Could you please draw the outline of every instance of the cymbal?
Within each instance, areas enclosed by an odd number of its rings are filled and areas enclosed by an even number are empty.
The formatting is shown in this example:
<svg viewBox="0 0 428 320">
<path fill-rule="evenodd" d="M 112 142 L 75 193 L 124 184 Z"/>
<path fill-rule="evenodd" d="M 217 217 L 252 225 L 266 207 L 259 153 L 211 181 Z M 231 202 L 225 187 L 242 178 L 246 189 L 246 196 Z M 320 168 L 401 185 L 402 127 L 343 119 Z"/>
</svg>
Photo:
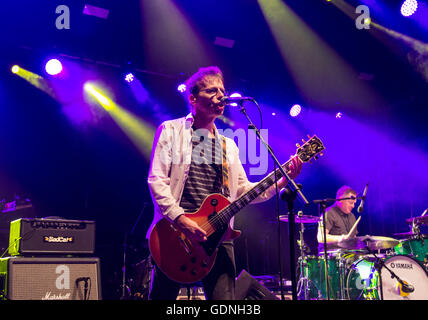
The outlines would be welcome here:
<svg viewBox="0 0 428 320">
<path fill-rule="evenodd" d="M 394 236 L 405 237 L 409 237 L 416 236 L 417 234 L 410 231 L 409 232 L 399 233 L 394 233 Z"/>
<path fill-rule="evenodd" d="M 303 215 L 300 217 L 296 215 L 295 216 L 295 223 L 317 223 L 320 221 L 320 217 L 307 215 Z M 289 216 L 288 214 L 286 215 L 281 215 L 280 217 L 280 221 L 287 222 L 289 221 Z"/>
<path fill-rule="evenodd" d="M 399 244 L 399 241 L 395 239 L 387 237 L 375 236 L 360 236 L 362 237 L 357 237 L 341 241 L 337 243 L 338 246 L 345 249 L 356 250 L 366 249 L 373 250 L 387 249 L 392 248 Z"/>
<path fill-rule="evenodd" d="M 417 224 L 424 224 L 428 225 L 428 215 L 424 216 L 417 217 L 406 219 L 406 221 L 408 224 L 412 224 L 414 221 Z"/>
</svg>

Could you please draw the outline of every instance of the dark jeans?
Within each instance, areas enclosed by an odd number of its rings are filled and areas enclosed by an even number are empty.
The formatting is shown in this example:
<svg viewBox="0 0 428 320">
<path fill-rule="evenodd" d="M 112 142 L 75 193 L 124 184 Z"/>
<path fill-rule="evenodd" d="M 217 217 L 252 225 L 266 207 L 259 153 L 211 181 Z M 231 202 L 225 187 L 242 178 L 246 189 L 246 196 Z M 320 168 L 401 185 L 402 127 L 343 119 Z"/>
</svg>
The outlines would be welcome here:
<svg viewBox="0 0 428 320">
<path fill-rule="evenodd" d="M 202 281 L 205 294 L 207 300 L 234 300 L 235 292 L 235 279 L 236 273 L 233 244 L 229 243 L 224 243 L 219 246 L 216 260 L 210 272 Z M 149 297 L 150 300 L 176 300 L 182 284 L 173 281 L 160 271 L 160 269 L 155 265 L 151 289 Z"/>
</svg>

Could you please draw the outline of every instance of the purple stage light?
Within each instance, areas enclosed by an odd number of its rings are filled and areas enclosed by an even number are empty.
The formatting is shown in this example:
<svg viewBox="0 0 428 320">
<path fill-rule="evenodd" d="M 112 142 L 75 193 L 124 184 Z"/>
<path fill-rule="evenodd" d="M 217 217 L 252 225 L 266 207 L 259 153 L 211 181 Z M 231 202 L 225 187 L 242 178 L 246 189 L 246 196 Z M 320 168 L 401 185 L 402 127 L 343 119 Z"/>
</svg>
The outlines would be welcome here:
<svg viewBox="0 0 428 320">
<path fill-rule="evenodd" d="M 180 84 L 177 88 L 178 91 L 182 93 L 184 93 L 186 90 L 187 89 L 185 84 Z"/>
<path fill-rule="evenodd" d="M 125 81 L 129 83 L 133 81 L 134 81 L 135 77 L 132 73 L 129 73 L 125 75 Z"/>
<path fill-rule="evenodd" d="M 336 113 L 336 117 L 335 115 L 336 119 L 338 119 L 342 118 L 343 114 L 340 112 Z"/>
<path fill-rule="evenodd" d="M 62 72 L 63 67 L 62 66 L 61 62 L 57 59 L 51 59 L 46 63 L 45 68 L 46 72 L 51 75 L 57 75 Z"/>
<path fill-rule="evenodd" d="M 295 117 L 299 115 L 302 109 L 300 105 L 296 104 L 291 107 L 290 112 L 289 112 L 292 117 Z"/>
<path fill-rule="evenodd" d="M 104 19 L 107 19 L 109 14 L 109 10 L 100 7 L 92 6 L 94 5 L 85 4 L 83 11 L 83 14 L 93 16 Z"/>
<path fill-rule="evenodd" d="M 406 17 L 410 16 L 415 13 L 418 7 L 418 3 L 417 0 L 408 0 L 404 1 L 401 7 L 401 14 Z"/>
<path fill-rule="evenodd" d="M 230 97 L 242 97 L 242 94 L 238 93 L 239 92 L 235 92 L 231 94 L 230 93 Z M 231 103 L 228 105 L 235 107 L 239 106 L 238 105 L 237 103 Z"/>
</svg>

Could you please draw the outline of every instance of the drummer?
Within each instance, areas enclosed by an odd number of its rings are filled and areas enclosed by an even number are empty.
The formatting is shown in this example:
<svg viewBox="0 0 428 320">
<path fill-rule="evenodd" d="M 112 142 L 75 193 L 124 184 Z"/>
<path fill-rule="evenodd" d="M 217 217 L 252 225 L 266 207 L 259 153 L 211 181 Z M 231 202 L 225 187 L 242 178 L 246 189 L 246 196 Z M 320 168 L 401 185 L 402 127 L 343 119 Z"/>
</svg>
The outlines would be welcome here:
<svg viewBox="0 0 428 320">
<path fill-rule="evenodd" d="M 356 221 L 356 218 L 352 212 L 354 208 L 356 201 L 357 192 L 349 186 L 344 185 L 337 190 L 336 199 L 351 198 L 355 198 L 346 200 L 336 201 L 333 205 L 326 209 L 326 216 L 325 220 L 326 226 L 326 239 L 328 252 L 334 250 L 341 248 L 336 244 L 339 242 L 356 236 L 358 232 L 356 227 L 352 234 L 348 234 Z M 323 224 L 322 226 L 323 219 L 321 219 L 318 228 L 317 239 L 319 244 L 318 248 L 320 255 L 324 250 Z"/>
</svg>

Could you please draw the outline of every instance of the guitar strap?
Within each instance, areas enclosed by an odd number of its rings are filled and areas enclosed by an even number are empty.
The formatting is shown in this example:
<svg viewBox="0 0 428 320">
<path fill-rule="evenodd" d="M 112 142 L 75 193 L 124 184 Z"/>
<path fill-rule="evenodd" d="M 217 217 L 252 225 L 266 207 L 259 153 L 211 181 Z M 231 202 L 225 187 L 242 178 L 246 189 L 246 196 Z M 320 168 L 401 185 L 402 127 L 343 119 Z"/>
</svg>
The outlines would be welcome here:
<svg viewBox="0 0 428 320">
<path fill-rule="evenodd" d="M 222 177 L 223 181 L 222 186 L 222 193 L 225 197 L 229 197 L 230 195 L 229 185 L 228 166 L 226 154 L 226 140 L 224 136 L 222 136 Z"/>
</svg>

